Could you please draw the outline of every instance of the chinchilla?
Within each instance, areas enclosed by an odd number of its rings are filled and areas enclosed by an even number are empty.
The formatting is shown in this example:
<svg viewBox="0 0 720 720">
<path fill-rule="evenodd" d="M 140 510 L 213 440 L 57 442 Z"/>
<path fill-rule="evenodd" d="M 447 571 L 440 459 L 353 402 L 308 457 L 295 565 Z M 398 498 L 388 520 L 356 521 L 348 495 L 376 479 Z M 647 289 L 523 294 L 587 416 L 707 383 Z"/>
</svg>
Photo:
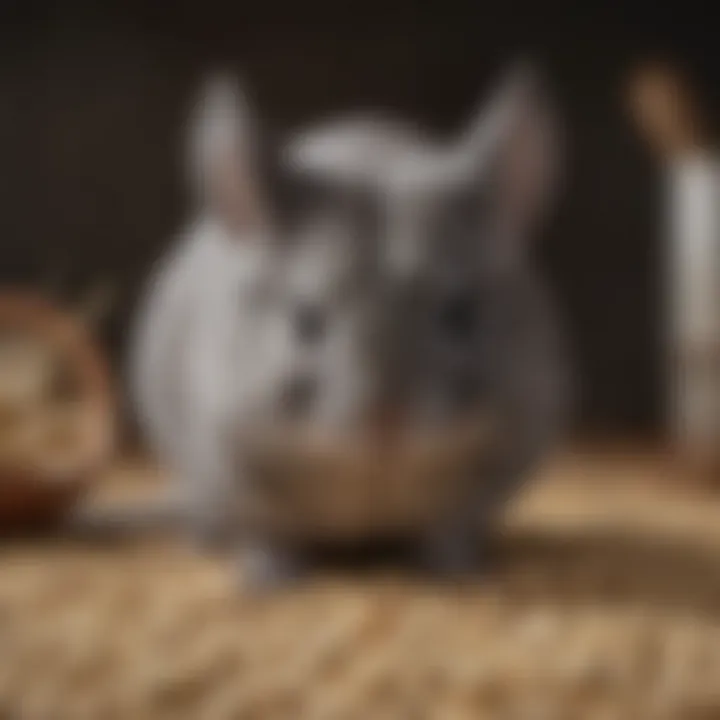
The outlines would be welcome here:
<svg viewBox="0 0 720 720">
<path fill-rule="evenodd" d="M 231 541 L 243 551 L 246 571 L 255 587 L 276 584 L 300 574 L 313 534 L 371 536 L 393 527 L 412 537 L 421 557 L 438 573 L 461 573 L 478 567 L 482 540 L 507 502 L 560 436 L 568 410 L 568 365 L 556 310 L 532 255 L 531 242 L 558 187 L 560 158 L 559 127 L 538 77 L 527 67 L 514 67 L 463 134 L 451 141 L 432 140 L 410 125 L 364 117 L 321 124 L 267 148 L 240 92 L 224 79 L 207 86 L 192 125 L 190 165 L 198 199 L 197 218 L 155 270 L 140 310 L 132 348 L 131 379 L 139 417 L 153 449 L 172 477 L 172 495 L 135 512 L 120 510 L 114 522 L 124 527 L 180 521 L 199 539 Z M 84 523 L 113 524 L 110 517 L 84 514 Z M 473 429 L 491 428 L 491 441 Z"/>
</svg>

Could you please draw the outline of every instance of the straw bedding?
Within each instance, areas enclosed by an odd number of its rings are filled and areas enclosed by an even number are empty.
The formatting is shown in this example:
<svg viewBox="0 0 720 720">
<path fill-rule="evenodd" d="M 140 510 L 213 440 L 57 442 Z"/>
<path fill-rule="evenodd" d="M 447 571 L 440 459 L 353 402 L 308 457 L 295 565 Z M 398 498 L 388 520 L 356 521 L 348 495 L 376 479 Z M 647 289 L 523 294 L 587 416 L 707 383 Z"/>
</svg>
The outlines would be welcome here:
<svg viewBox="0 0 720 720">
<path fill-rule="evenodd" d="M 153 538 L 103 548 L 39 538 L 0 545 L 0 717 L 27 720 L 234 718 L 340 720 L 503 718 L 562 720 L 628 718 L 720 718 L 720 502 L 675 490 L 649 488 L 644 480 L 658 472 L 656 460 L 610 457 L 573 457 L 559 461 L 514 508 L 498 545 L 498 563 L 489 578 L 463 589 L 434 585 L 397 568 L 328 569 L 289 592 L 265 599 L 239 596 L 229 564 L 199 557 L 177 540 Z M 114 471 L 101 492 L 109 499 L 154 487 L 146 468 L 132 464 Z"/>
</svg>

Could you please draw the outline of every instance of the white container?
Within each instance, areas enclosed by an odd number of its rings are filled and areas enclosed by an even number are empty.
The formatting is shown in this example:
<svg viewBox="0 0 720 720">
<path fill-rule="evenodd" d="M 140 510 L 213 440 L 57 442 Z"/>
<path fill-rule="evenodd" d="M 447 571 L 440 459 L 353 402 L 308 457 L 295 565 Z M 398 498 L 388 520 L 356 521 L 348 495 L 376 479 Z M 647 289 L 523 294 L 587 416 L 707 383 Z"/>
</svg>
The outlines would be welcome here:
<svg viewBox="0 0 720 720">
<path fill-rule="evenodd" d="M 712 152 L 695 151 L 675 156 L 668 164 L 669 188 L 669 208 L 667 268 L 667 345 L 669 352 L 669 423 L 672 438 L 680 450 L 720 457 L 720 158 Z"/>
</svg>

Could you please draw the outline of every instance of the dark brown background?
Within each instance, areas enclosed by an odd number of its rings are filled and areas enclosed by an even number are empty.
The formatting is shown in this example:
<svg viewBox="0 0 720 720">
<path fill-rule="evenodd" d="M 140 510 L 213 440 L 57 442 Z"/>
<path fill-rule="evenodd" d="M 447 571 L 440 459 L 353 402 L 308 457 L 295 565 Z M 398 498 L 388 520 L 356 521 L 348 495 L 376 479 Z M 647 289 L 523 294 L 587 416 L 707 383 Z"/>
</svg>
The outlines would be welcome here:
<svg viewBox="0 0 720 720">
<path fill-rule="evenodd" d="M 180 124 L 203 71 L 220 65 L 231 67 L 245 77 L 266 116 L 288 126 L 335 110 L 375 104 L 420 118 L 443 132 L 461 124 L 504 62 L 520 51 L 532 51 L 546 69 L 568 124 L 571 165 L 566 194 L 541 247 L 541 256 L 565 306 L 583 386 L 580 420 L 586 430 L 651 432 L 658 427 L 661 397 L 660 370 L 658 177 L 653 163 L 622 113 L 619 88 L 628 66 L 647 52 L 669 54 L 682 60 L 705 91 L 709 109 L 717 108 L 718 66 L 713 60 L 714 24 L 710 15 L 692 14 L 687 5 L 641 14 L 625 4 L 620 14 L 575 2 L 573 13 L 529 10 L 517 4 L 468 2 L 387 3 L 381 8 L 324 3 L 219 3 L 7 2 L 0 8 L 0 229 L 2 282 L 36 282 L 57 270 L 64 271 L 67 296 L 76 294 L 96 277 L 109 276 L 121 283 L 123 303 L 105 330 L 105 340 L 119 359 L 139 280 L 183 219 L 184 186 L 180 168 Z"/>
</svg>

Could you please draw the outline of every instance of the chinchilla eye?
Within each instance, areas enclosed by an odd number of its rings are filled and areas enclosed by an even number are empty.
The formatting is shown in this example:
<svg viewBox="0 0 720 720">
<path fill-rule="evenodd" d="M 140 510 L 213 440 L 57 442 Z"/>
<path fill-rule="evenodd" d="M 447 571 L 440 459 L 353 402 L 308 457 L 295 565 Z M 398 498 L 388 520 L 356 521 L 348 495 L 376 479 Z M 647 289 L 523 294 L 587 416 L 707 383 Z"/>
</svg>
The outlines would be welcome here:
<svg viewBox="0 0 720 720">
<path fill-rule="evenodd" d="M 295 329 L 297 336 L 303 343 L 310 344 L 315 344 L 320 342 L 323 338 L 326 332 L 327 320 L 326 313 L 319 306 L 312 304 L 299 305 L 295 312 Z"/>
<path fill-rule="evenodd" d="M 453 342 L 465 342 L 471 339 L 475 333 L 478 320 L 477 304 L 474 294 L 466 290 L 456 290 L 443 297 L 438 308 L 437 316 L 438 328 L 444 337 Z"/>
</svg>

